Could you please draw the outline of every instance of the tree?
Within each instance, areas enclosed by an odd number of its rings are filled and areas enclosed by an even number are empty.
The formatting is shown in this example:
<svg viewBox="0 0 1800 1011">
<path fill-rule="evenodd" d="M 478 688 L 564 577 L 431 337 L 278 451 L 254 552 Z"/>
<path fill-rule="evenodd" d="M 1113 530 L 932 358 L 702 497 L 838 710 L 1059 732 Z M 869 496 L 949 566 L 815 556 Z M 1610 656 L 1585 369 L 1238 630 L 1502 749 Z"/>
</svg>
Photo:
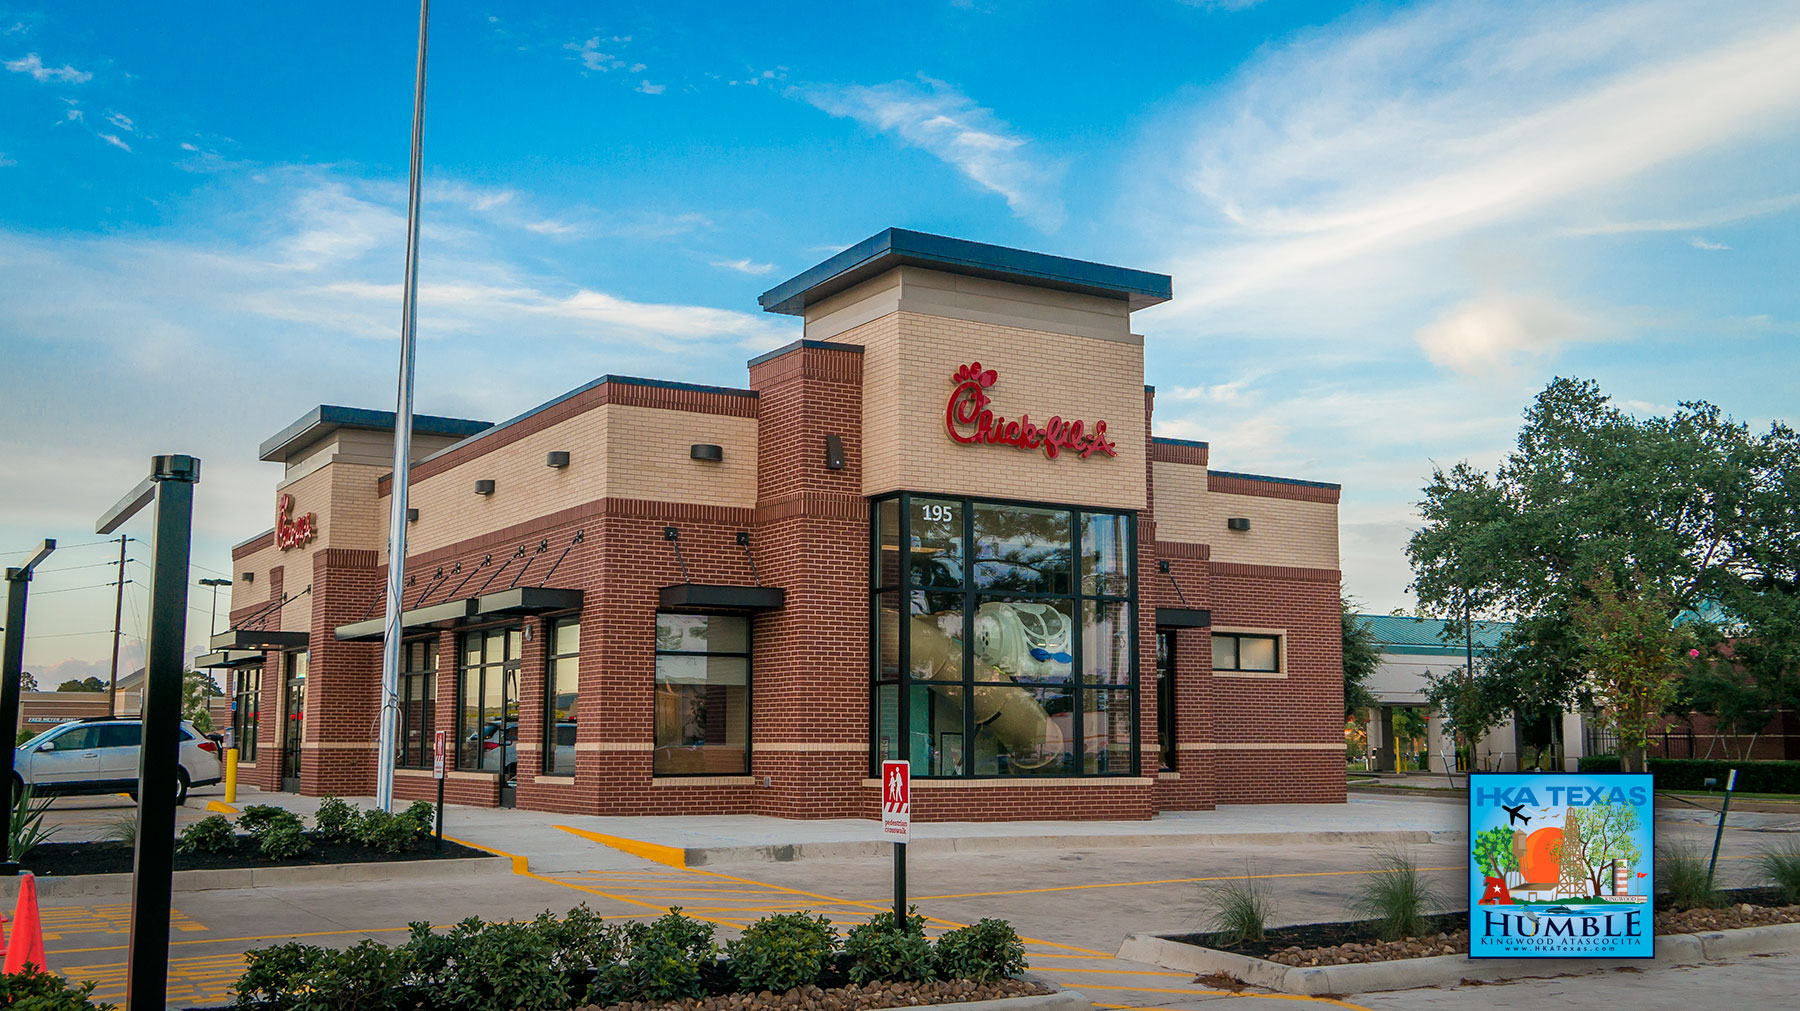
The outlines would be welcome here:
<svg viewBox="0 0 1800 1011">
<path fill-rule="evenodd" d="M 1647 580 L 1636 579 L 1621 588 L 1605 572 L 1587 585 L 1588 595 L 1572 602 L 1569 615 L 1579 646 L 1577 655 L 1588 672 L 1586 692 L 1597 708 L 1599 718 L 1616 732 L 1621 746 L 1623 772 L 1644 772 L 1649 733 L 1675 698 L 1677 680 L 1686 668 L 1683 657 L 1691 638 L 1686 629 L 1670 625 L 1670 605 L 1665 596 Z"/>
<path fill-rule="evenodd" d="M 208 672 L 189 670 L 183 674 L 182 718 L 193 723 L 200 732 L 207 733 L 213 729 L 209 708 L 209 699 L 225 694 Z"/>
<path fill-rule="evenodd" d="M 1393 739 L 1390 743 L 1395 750 L 1396 768 L 1403 771 L 1406 763 L 1406 758 L 1414 746 L 1414 742 L 1426 736 L 1428 727 L 1422 710 L 1409 707 L 1394 708 L 1391 723 Z"/>
<path fill-rule="evenodd" d="M 1588 866 L 1593 895 L 1599 896 L 1614 862 L 1622 862 L 1628 866 L 1638 864 L 1644 856 L 1635 839 L 1640 824 L 1636 808 L 1627 804 L 1610 802 L 1569 809 L 1579 827 L 1579 843 L 1582 861 Z"/>
<path fill-rule="evenodd" d="M 20 691 L 36 691 L 40 690 L 36 677 L 33 672 L 21 672 Z"/>
<path fill-rule="evenodd" d="M 1483 831 L 1477 835 L 1473 855 L 1478 866 L 1484 869 L 1485 877 L 1502 878 L 1507 872 L 1520 869 L 1518 850 L 1514 847 L 1513 831 L 1503 826 L 1497 826 Z"/>
<path fill-rule="evenodd" d="M 56 690 L 60 692 L 102 692 L 108 690 L 108 684 L 94 675 L 83 679 L 70 679 L 59 684 Z"/>
<path fill-rule="evenodd" d="M 1360 603 L 1340 589 L 1342 624 L 1342 652 L 1345 716 L 1350 718 L 1379 704 L 1379 699 L 1366 684 L 1381 664 L 1379 648 L 1372 632 L 1355 617 Z"/>
<path fill-rule="evenodd" d="M 1592 585 L 1604 574 L 1639 598 L 1659 602 L 1669 625 L 1682 613 L 1719 609 L 1733 618 L 1728 633 L 1749 677 L 1784 699 L 1800 695 L 1800 532 L 1800 437 L 1779 422 L 1757 435 L 1704 402 L 1683 403 L 1672 416 L 1636 420 L 1617 409 L 1592 381 L 1559 378 L 1551 382 L 1527 409 L 1516 447 L 1491 475 L 1466 462 L 1434 470 L 1420 505 L 1425 523 L 1407 545 L 1420 605 L 1440 613 L 1460 613 L 1465 601 L 1478 600 L 1478 613 L 1514 622 L 1478 678 L 1521 714 L 1544 714 L 1590 703 L 1590 669 L 1595 647 L 1572 622 L 1577 602 L 1593 600 Z"/>
</svg>

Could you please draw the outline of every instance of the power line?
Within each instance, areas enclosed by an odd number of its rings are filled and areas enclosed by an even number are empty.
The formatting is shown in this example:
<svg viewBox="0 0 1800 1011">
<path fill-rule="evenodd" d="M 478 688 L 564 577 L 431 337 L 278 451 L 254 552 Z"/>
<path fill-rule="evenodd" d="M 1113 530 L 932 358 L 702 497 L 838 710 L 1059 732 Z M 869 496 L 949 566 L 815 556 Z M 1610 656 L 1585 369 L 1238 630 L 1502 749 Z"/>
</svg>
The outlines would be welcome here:
<svg viewBox="0 0 1800 1011">
<path fill-rule="evenodd" d="M 98 567 L 114 567 L 118 564 L 116 560 L 48 569 L 40 569 L 34 570 L 34 576 L 43 575 L 51 573 L 70 571 Z M 136 562 L 136 559 L 128 558 L 127 562 Z"/>
<path fill-rule="evenodd" d="M 118 540 L 109 538 L 104 540 L 71 544 L 58 543 L 56 547 L 57 551 L 64 551 L 103 545 L 116 545 Z M 26 548 L 9 551 L 2 553 L 7 555 L 26 554 L 37 550 L 40 545 L 35 544 Z M 129 540 L 141 543 L 141 539 L 133 537 Z"/>
<path fill-rule="evenodd" d="M 118 586 L 117 581 L 111 581 L 101 584 L 92 584 L 85 586 L 34 591 L 33 597 L 58 593 Z M 125 580 L 129 584 L 135 581 Z"/>
<path fill-rule="evenodd" d="M 55 638 L 102 634 L 112 634 L 112 630 L 109 628 L 88 632 L 57 633 L 41 634 L 29 634 L 25 637 L 27 641 L 46 638 Z"/>
</svg>

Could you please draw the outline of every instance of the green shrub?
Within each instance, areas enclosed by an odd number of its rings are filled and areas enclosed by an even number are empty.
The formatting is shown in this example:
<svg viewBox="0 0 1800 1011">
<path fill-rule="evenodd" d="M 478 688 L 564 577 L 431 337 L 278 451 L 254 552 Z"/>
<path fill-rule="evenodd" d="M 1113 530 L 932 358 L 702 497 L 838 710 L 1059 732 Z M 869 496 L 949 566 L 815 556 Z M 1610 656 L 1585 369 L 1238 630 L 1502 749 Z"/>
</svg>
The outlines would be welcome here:
<svg viewBox="0 0 1800 1011">
<path fill-rule="evenodd" d="M 1207 883 L 1201 890 L 1210 928 L 1221 941 L 1231 944 L 1263 940 L 1267 920 L 1273 916 L 1274 902 L 1266 887 L 1253 878 L 1247 870 L 1245 878 Z"/>
<path fill-rule="evenodd" d="M 1350 907 L 1357 914 L 1374 920 L 1378 936 L 1389 941 L 1418 936 L 1426 930 L 1428 917 L 1444 908 L 1444 899 L 1438 891 L 1425 880 L 1411 854 L 1403 849 L 1393 849 L 1376 854 L 1372 871 L 1360 881 Z"/>
<path fill-rule="evenodd" d="M 739 939 L 726 944 L 725 951 L 733 977 L 743 990 L 784 992 L 798 987 L 817 984 L 835 952 L 836 934 L 826 917 L 810 917 L 803 912 L 768 916 L 750 925 Z"/>
<path fill-rule="evenodd" d="M 669 913 L 647 924 L 639 923 L 627 927 L 629 944 L 621 982 L 627 1000 L 669 1001 L 701 998 L 707 992 L 707 974 L 717 956 L 713 926 L 683 916 L 675 906 Z"/>
<path fill-rule="evenodd" d="M 1669 895 L 1674 907 L 1679 910 L 1715 908 L 1725 905 L 1727 900 L 1709 881 L 1707 859 L 1691 843 L 1680 842 L 1667 844 L 1659 849 L 1655 857 L 1655 864 L 1658 880 Z"/>
<path fill-rule="evenodd" d="M 1647 764 L 1657 790 L 1705 790 L 1705 778 L 1717 779 L 1716 789 L 1722 789 L 1732 769 L 1737 769 L 1736 790 L 1740 792 L 1800 794 L 1800 761 L 1783 761 L 1649 758 Z M 1581 772 L 1604 773 L 1620 771 L 1621 763 L 1618 755 L 1582 757 L 1577 765 Z"/>
<path fill-rule="evenodd" d="M 315 832 L 321 839 L 332 842 L 347 842 L 355 836 L 359 813 L 356 807 L 334 796 L 323 797 L 314 815 Z"/>
<path fill-rule="evenodd" d="M 625 982 L 624 961 L 629 947 L 629 933 L 623 925 L 606 923 L 600 915 L 592 912 L 584 904 L 573 909 L 560 920 L 546 910 L 532 923 L 557 953 L 556 969 L 569 1006 L 606 1005 L 622 1002 Z"/>
<path fill-rule="evenodd" d="M 1781 892 L 1783 901 L 1788 904 L 1800 903 L 1800 842 L 1788 841 L 1784 846 L 1764 848 L 1757 857 L 1757 866 L 1765 880 Z"/>
<path fill-rule="evenodd" d="M 270 805 L 250 805 L 245 807 L 239 815 L 237 821 L 238 829 L 255 837 L 270 824 L 296 817 L 284 809 Z"/>
<path fill-rule="evenodd" d="M 290 859 L 304 855 L 310 850 L 310 843 L 297 818 L 295 824 L 282 823 L 271 826 L 263 831 L 258 838 L 258 846 L 261 853 L 274 860 Z"/>
<path fill-rule="evenodd" d="M 435 808 L 431 802 L 418 799 L 397 815 L 413 826 L 415 836 L 422 839 L 431 836 L 435 829 Z"/>
<path fill-rule="evenodd" d="M 989 982 L 1015 976 L 1024 971 L 1026 963 L 1024 945 L 1008 921 L 983 918 L 975 924 L 947 932 L 937 940 L 935 947 L 938 974 L 944 979 Z"/>
<path fill-rule="evenodd" d="M 176 846 L 178 852 L 194 854 L 199 853 L 227 853 L 236 850 L 238 837 L 230 820 L 222 815 L 212 815 L 187 827 L 181 834 Z"/>
<path fill-rule="evenodd" d="M 28 964 L 24 971 L 0 975 L 0 1006 L 30 1011 L 115 1011 L 118 1005 L 91 1000 L 91 995 L 97 984 L 94 980 L 72 985 L 60 975 Z"/>
<path fill-rule="evenodd" d="M 847 931 L 844 945 L 846 970 L 851 980 L 859 985 L 874 982 L 927 981 L 936 979 L 936 961 L 929 942 L 924 935 L 924 918 L 911 910 L 897 930 L 892 912 L 880 913 Z"/>
<path fill-rule="evenodd" d="M 135 846 L 138 826 L 137 811 L 119 814 L 108 820 L 103 838 L 124 843 L 128 846 Z"/>
<path fill-rule="evenodd" d="M 244 953 L 245 969 L 233 986 L 233 1005 L 241 1009 L 255 1008 L 270 1011 L 289 1011 L 298 1007 L 302 990 L 311 986 L 309 981 L 317 975 L 320 964 L 333 953 L 319 947 L 298 942 L 289 942 L 261 949 L 254 949 Z M 329 1002 L 332 995 L 321 993 L 320 997 Z"/>
<path fill-rule="evenodd" d="M 7 842 L 12 861 L 19 861 L 57 832 L 59 827 L 46 828 L 43 824 L 43 819 L 53 801 L 52 797 L 34 798 L 33 788 L 27 784 L 13 793 L 10 824 L 10 836 Z"/>
<path fill-rule="evenodd" d="M 376 807 L 362 813 L 355 826 L 355 839 L 368 848 L 387 853 L 402 853 L 413 849 L 417 839 L 414 824 L 403 816 L 397 816 Z"/>
</svg>

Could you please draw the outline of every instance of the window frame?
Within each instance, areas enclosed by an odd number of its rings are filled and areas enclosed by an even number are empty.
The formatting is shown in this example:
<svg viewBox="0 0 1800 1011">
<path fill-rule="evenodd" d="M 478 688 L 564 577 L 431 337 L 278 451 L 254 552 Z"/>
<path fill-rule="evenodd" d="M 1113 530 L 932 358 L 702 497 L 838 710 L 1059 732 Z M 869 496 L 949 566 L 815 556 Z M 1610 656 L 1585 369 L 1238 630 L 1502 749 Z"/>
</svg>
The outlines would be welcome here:
<svg viewBox="0 0 1800 1011">
<path fill-rule="evenodd" d="M 714 612 L 679 610 L 658 610 L 655 616 L 658 620 L 665 615 L 712 619 L 727 618 L 742 620 L 744 624 L 744 647 L 742 651 L 713 651 L 663 650 L 653 645 L 652 666 L 652 696 L 657 689 L 656 659 L 665 656 L 688 656 L 742 658 L 745 665 L 744 761 L 742 770 L 738 772 L 703 771 L 697 772 L 662 772 L 656 770 L 655 717 L 654 710 L 652 716 L 652 777 L 660 779 L 735 776 L 751 775 L 753 750 L 754 676 L 754 616 L 746 613 Z"/>
<path fill-rule="evenodd" d="M 257 736 L 260 731 L 260 699 L 265 668 L 261 664 L 251 667 L 240 667 L 233 671 L 233 743 L 238 753 L 240 764 L 254 764 L 257 759 Z"/>
<path fill-rule="evenodd" d="M 1156 635 L 1158 640 L 1157 663 L 1157 680 L 1159 772 L 1179 772 L 1175 709 L 1177 661 L 1179 653 L 1179 639 L 1173 628 L 1157 628 Z M 1161 645 L 1167 643 L 1166 654 Z"/>
<path fill-rule="evenodd" d="M 467 678 L 471 671 L 478 672 L 477 694 L 478 723 L 483 726 L 492 719 L 499 719 L 502 745 L 506 739 L 506 678 L 510 668 L 522 663 L 522 623 L 505 623 L 460 630 L 455 675 L 456 705 L 453 723 L 454 745 L 450 768 L 505 777 L 505 761 L 496 769 L 483 769 L 485 751 L 475 755 L 473 764 L 466 763 L 466 743 L 468 735 Z M 500 677 L 500 709 L 497 716 L 490 715 L 485 706 L 489 676 Z M 488 662 L 485 652 L 486 637 L 498 633 L 503 643 L 501 659 Z M 482 662 L 473 665 L 467 663 L 470 638 L 478 638 L 483 643 Z M 516 767 L 518 727 L 516 722 L 513 729 L 513 760 Z M 521 645 L 515 654 L 513 649 L 513 636 L 521 637 Z M 523 699 L 516 700 L 522 709 L 518 717 L 523 720 Z"/>
<path fill-rule="evenodd" d="M 581 616 L 578 611 L 544 618 L 541 623 L 546 637 L 544 660 L 544 689 L 542 701 L 542 750 L 541 775 L 571 777 L 576 776 L 576 767 L 565 772 L 557 770 L 555 766 L 559 724 L 555 701 L 559 685 L 555 675 L 558 661 L 566 659 L 575 661 L 575 707 L 579 706 L 580 694 Z M 577 648 L 572 652 L 561 652 L 563 629 L 573 625 L 577 630 Z M 579 725 L 578 719 L 570 719 L 573 724 Z M 572 761 L 578 763 L 578 752 Z"/>
<path fill-rule="evenodd" d="M 1045 776 L 974 772 L 972 749 L 977 729 L 972 706 L 964 708 L 962 738 L 964 753 L 962 773 L 936 774 L 915 767 L 914 778 L 1022 782 L 1043 778 L 1120 779 L 1142 776 L 1141 659 L 1139 587 L 1138 514 L 1134 510 L 1086 507 L 1052 502 L 908 491 L 879 496 L 869 502 L 868 582 L 869 674 L 869 773 L 877 777 L 883 758 L 911 760 L 911 689 L 916 685 L 959 687 L 968 692 L 975 687 L 972 636 L 967 634 L 979 603 L 996 599 L 1066 603 L 1072 616 L 1070 651 L 1077 660 L 1065 685 L 1020 680 L 1021 688 L 1064 688 L 1070 697 L 1071 767 Z M 1069 532 L 1069 591 L 1057 593 L 978 587 L 974 569 L 983 561 L 974 545 L 977 506 L 1052 510 L 1067 515 Z M 912 677 L 911 645 L 908 627 L 913 593 L 959 594 L 964 618 L 960 682 L 917 680 Z M 960 588 L 918 585 L 913 578 L 910 525 L 914 499 L 954 503 L 961 509 L 960 534 L 964 547 Z M 1086 682 L 1083 669 L 1085 609 L 1088 605 L 1123 604 L 1128 635 L 1129 674 L 1123 683 Z M 1088 592 L 1083 585 L 1083 516 L 1118 518 L 1124 520 L 1124 593 Z M 1087 708 L 1088 697 L 1103 698 L 1102 692 L 1124 697 L 1130 713 L 1129 758 L 1124 768 L 1087 772 L 1090 751 L 1103 755 L 1107 737 L 1095 736 L 1100 749 L 1090 749 L 1087 731 L 1090 716 L 1117 711 Z M 881 604 L 884 594 L 897 595 L 900 620 L 896 677 L 883 679 L 881 668 Z M 883 582 L 881 512 L 890 502 L 896 510 L 894 582 Z M 892 691 L 897 712 L 890 755 L 881 754 L 883 689 Z"/>
<path fill-rule="evenodd" d="M 1288 632 L 1284 629 L 1233 627 L 1218 626 L 1210 629 L 1209 662 L 1215 675 L 1226 677 L 1275 680 L 1288 678 L 1287 648 L 1288 644 Z M 1238 640 L 1237 655 L 1241 664 L 1241 642 L 1245 639 L 1260 639 L 1274 641 L 1275 669 L 1245 668 L 1238 666 L 1222 668 L 1213 663 L 1216 655 L 1214 644 L 1221 636 Z"/>
<path fill-rule="evenodd" d="M 434 764 L 434 735 L 436 728 L 435 706 L 437 695 L 436 688 L 439 666 L 437 636 L 403 640 L 401 652 L 401 670 L 398 676 L 400 692 L 396 733 L 396 767 L 407 769 L 432 769 Z M 408 722 L 408 706 L 415 683 L 422 684 L 420 740 L 416 750 L 407 748 Z M 412 666 L 412 647 L 423 645 L 424 667 Z"/>
</svg>

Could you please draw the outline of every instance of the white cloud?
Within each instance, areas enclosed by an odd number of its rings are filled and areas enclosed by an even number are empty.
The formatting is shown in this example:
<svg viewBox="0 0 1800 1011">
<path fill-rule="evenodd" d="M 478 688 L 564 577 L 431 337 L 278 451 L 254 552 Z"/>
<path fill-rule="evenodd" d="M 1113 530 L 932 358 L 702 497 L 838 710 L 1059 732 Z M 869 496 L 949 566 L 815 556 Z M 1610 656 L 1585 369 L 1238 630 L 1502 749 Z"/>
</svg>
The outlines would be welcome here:
<svg viewBox="0 0 1800 1011">
<path fill-rule="evenodd" d="M 1708 240 L 1700 236 L 1696 235 L 1688 238 L 1688 244 L 1696 249 L 1708 251 L 1721 251 L 1730 249 L 1730 245 Z"/>
<path fill-rule="evenodd" d="M 1472 377 L 1514 368 L 1521 357 L 1547 353 L 1564 343 L 1589 334 L 1589 325 L 1581 315 L 1552 299 L 1543 297 L 1499 296 L 1474 299 L 1457 306 L 1420 330 L 1415 339 L 1430 361 Z"/>
<path fill-rule="evenodd" d="M 873 86 L 818 86 L 800 89 L 799 96 L 831 115 L 850 118 L 938 157 L 979 186 L 1003 197 L 1015 215 L 1047 233 L 1059 229 L 1066 217 L 1059 190 L 1063 167 L 1059 161 L 1041 156 L 1026 137 L 950 85 L 921 75 L 919 83 L 899 81 Z"/>
<path fill-rule="evenodd" d="M 30 52 L 25 57 L 5 62 L 4 66 L 9 72 L 29 74 L 36 82 L 44 83 L 52 81 L 74 84 L 84 83 L 92 79 L 92 73 L 79 70 L 68 64 L 58 68 L 44 65 L 38 53 Z"/>
<path fill-rule="evenodd" d="M 649 95 L 658 95 L 663 94 L 666 90 L 666 85 L 660 84 L 655 84 L 647 80 L 643 80 L 635 90 L 641 93 Z"/>
<path fill-rule="evenodd" d="M 572 42 L 564 45 L 564 49 L 573 52 L 587 70 L 600 72 L 604 72 L 622 65 L 613 54 L 600 51 L 599 47 L 601 40 L 597 37 L 593 37 L 583 42 Z"/>
<path fill-rule="evenodd" d="M 712 261 L 711 266 L 731 270 L 755 276 L 767 275 L 773 271 L 775 266 L 773 263 L 757 263 L 746 257 L 734 260 Z"/>
<path fill-rule="evenodd" d="M 136 132 L 135 124 L 131 118 L 115 111 L 111 111 L 105 117 L 107 122 L 126 132 Z"/>
<path fill-rule="evenodd" d="M 96 133 L 97 137 L 108 144 L 129 153 L 132 149 L 128 144 L 117 136 L 112 134 L 100 133 Z"/>
<path fill-rule="evenodd" d="M 18 162 L 7 157 L 4 152 L 0 152 L 0 168 L 17 166 Z"/>
</svg>

